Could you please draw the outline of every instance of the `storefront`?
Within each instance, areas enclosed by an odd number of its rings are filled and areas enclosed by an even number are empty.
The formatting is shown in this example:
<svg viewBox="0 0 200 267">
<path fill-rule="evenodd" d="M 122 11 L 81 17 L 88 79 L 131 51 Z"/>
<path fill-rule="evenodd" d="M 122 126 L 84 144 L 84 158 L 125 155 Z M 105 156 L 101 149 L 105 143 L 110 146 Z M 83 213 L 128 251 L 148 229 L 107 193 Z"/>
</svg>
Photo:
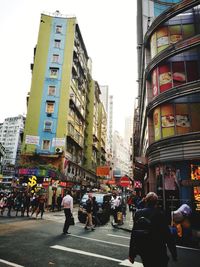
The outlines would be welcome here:
<svg viewBox="0 0 200 267">
<path fill-rule="evenodd" d="M 194 225 L 197 225 L 200 218 L 200 161 L 185 161 L 181 162 L 178 162 L 162 164 L 155 165 L 156 183 L 156 189 L 161 201 L 161 204 L 168 214 L 177 209 L 183 204 L 188 204 L 192 208 L 193 222 Z"/>
</svg>

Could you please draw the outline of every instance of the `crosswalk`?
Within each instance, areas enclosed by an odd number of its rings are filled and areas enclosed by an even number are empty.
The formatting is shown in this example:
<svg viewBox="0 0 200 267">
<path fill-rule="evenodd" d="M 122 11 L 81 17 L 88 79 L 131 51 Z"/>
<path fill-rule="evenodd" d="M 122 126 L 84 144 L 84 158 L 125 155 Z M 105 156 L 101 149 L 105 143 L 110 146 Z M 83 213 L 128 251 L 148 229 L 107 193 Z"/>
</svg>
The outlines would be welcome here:
<svg viewBox="0 0 200 267">
<path fill-rule="evenodd" d="M 56 244 L 56 245 L 51 246 L 50 248 L 61 251 L 73 254 L 85 255 L 83 256 L 88 257 L 93 257 L 110 261 L 114 261 L 115 262 L 119 264 L 117 265 L 123 266 L 142 267 L 143 265 L 142 263 L 135 261 L 134 264 L 130 263 L 131 262 L 127 259 L 122 260 L 105 255 L 99 254 L 100 253 L 95 253 L 81 249 L 73 248 L 67 246 L 59 245 Z M 95 238 L 91 238 L 84 236 L 79 236 L 74 234 L 70 234 L 70 237 L 73 238 L 78 238 L 87 240 L 88 243 L 90 241 L 100 243 L 104 243 L 111 246 L 113 249 L 113 246 L 123 247 L 127 247 L 128 248 L 130 246 L 120 243 L 122 242 L 113 242 Z M 128 237 L 126 236 L 112 235 L 108 234 L 106 235 L 112 236 L 119 239 L 123 238 L 127 238 L 128 240 Z"/>
</svg>

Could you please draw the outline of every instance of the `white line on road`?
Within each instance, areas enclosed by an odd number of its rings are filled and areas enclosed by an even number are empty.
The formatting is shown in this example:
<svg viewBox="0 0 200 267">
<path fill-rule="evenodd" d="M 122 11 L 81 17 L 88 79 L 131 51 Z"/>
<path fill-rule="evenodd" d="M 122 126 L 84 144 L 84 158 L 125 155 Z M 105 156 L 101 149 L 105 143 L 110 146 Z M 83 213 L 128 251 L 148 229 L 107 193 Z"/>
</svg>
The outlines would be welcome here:
<svg viewBox="0 0 200 267">
<path fill-rule="evenodd" d="M 4 260 L 0 259 L 0 262 L 6 264 L 10 266 L 17 267 L 22 267 L 24 266 L 20 265 Z"/>
<path fill-rule="evenodd" d="M 128 266 L 138 267 L 142 267 L 143 265 L 141 263 L 135 262 L 133 266 L 128 260 L 121 260 L 106 256 L 98 254 L 88 252 L 80 250 L 70 248 L 58 245 L 55 245 L 50 247 L 56 249 L 70 252 L 79 254 L 86 255 L 91 257 L 95 257 L 104 259 L 114 261 L 119 263 L 119 265 Z"/>
<path fill-rule="evenodd" d="M 188 250 L 200 251 L 200 249 L 196 248 L 187 247 L 181 246 L 177 246 L 175 247 L 180 248 Z"/>
<path fill-rule="evenodd" d="M 71 236 L 75 237 L 89 240 L 94 241 L 95 241 L 108 244 L 119 246 L 125 247 L 129 247 L 130 246 L 122 244 L 106 241 L 93 238 L 92 238 L 81 236 L 76 235 L 72 234 L 68 235 Z"/>
<path fill-rule="evenodd" d="M 119 235 L 107 234 L 109 236 L 122 238 L 126 239 L 130 239 L 130 237 L 124 236 Z"/>
</svg>

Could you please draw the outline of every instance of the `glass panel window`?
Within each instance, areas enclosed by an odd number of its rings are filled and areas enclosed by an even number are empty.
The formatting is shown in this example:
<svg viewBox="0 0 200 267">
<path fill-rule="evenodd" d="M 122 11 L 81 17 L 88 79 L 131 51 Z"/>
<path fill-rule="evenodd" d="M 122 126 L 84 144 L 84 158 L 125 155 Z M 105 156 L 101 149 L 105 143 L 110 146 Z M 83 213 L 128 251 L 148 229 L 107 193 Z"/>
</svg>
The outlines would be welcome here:
<svg viewBox="0 0 200 267">
<path fill-rule="evenodd" d="M 49 113 L 53 113 L 54 111 L 54 105 L 55 103 L 51 101 L 47 101 L 46 106 L 46 112 Z"/>
<path fill-rule="evenodd" d="M 61 40 L 56 40 L 58 39 L 54 40 L 54 47 L 56 48 L 60 48 L 61 46 Z"/>
<path fill-rule="evenodd" d="M 53 54 L 52 62 L 57 63 L 59 62 L 59 55 L 57 54 Z"/>
<path fill-rule="evenodd" d="M 62 26 L 60 25 L 56 25 L 56 33 L 61 33 L 62 31 Z"/>
<path fill-rule="evenodd" d="M 189 115 L 188 104 L 177 104 L 175 105 L 176 119 L 176 130 L 177 134 L 182 134 L 190 132 L 190 122 Z"/>
<path fill-rule="evenodd" d="M 49 86 L 48 89 L 48 95 L 53 96 L 55 95 L 56 91 L 56 87 L 54 86 Z"/>
<path fill-rule="evenodd" d="M 174 118 L 174 114 L 173 105 L 167 104 L 165 105 L 163 105 L 161 109 L 161 117 L 162 133 L 163 137 L 173 136 L 174 134 L 174 124 L 175 126 Z"/>
<path fill-rule="evenodd" d="M 43 140 L 42 147 L 43 150 L 49 150 L 50 148 L 50 140 Z"/>
<path fill-rule="evenodd" d="M 57 78 L 58 74 L 58 69 L 56 68 L 50 68 L 50 78 Z"/>
<path fill-rule="evenodd" d="M 44 131 L 46 131 L 50 132 L 52 129 L 52 121 L 45 121 L 44 127 Z"/>
</svg>

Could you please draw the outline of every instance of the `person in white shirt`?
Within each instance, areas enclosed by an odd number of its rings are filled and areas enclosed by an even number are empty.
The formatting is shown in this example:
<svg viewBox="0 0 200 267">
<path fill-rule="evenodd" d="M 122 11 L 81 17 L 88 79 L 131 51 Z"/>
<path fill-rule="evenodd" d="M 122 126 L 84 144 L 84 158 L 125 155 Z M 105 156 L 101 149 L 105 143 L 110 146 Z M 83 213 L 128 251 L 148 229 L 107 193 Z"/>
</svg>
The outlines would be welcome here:
<svg viewBox="0 0 200 267">
<path fill-rule="evenodd" d="M 71 195 L 71 193 L 72 192 L 68 191 L 67 190 L 66 195 L 62 200 L 61 206 L 65 207 L 64 208 L 65 217 L 65 221 L 63 229 L 63 233 L 64 235 L 69 234 L 71 234 L 68 231 L 70 224 L 70 218 L 72 217 L 73 207 L 73 199 Z"/>
<path fill-rule="evenodd" d="M 112 214 L 114 218 L 114 222 L 116 225 L 118 221 L 117 220 L 117 213 L 119 210 L 120 201 L 116 194 L 113 194 L 111 201 L 111 206 Z"/>
</svg>

